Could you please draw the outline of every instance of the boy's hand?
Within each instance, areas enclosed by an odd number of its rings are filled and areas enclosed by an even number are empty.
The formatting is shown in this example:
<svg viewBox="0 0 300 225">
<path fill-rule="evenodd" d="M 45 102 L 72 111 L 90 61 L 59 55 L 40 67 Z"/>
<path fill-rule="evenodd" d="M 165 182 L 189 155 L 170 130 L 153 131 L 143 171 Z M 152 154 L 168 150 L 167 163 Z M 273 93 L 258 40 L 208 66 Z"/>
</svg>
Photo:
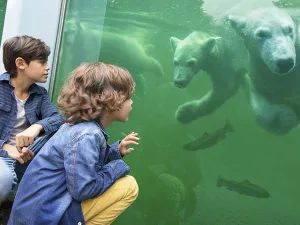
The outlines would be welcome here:
<svg viewBox="0 0 300 225">
<path fill-rule="evenodd" d="M 34 154 L 30 149 L 26 148 L 22 148 L 21 154 L 16 147 L 8 144 L 4 144 L 6 145 L 3 145 L 3 149 L 7 151 L 8 155 L 12 158 L 18 161 L 22 164 L 23 164 L 30 160 L 34 157 Z"/>
<path fill-rule="evenodd" d="M 16 135 L 16 147 L 17 149 L 21 154 L 23 146 L 24 147 L 26 147 L 33 143 L 35 138 L 37 137 L 43 128 L 41 125 L 37 124 L 34 124 L 22 132 Z"/>
<path fill-rule="evenodd" d="M 129 154 L 135 149 L 132 148 L 128 148 L 127 150 L 127 146 L 131 144 L 137 145 L 140 143 L 136 142 L 139 140 L 138 135 L 138 133 L 132 132 L 132 133 L 128 135 L 120 142 L 119 147 L 118 146 L 121 155 L 123 156 Z"/>
</svg>

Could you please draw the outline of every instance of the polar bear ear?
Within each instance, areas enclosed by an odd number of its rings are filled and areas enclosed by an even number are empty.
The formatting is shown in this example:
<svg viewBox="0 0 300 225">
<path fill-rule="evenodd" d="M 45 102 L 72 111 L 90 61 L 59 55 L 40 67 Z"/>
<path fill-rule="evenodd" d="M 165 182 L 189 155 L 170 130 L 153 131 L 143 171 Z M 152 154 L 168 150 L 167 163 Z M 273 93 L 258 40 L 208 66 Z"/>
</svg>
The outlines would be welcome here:
<svg viewBox="0 0 300 225">
<path fill-rule="evenodd" d="M 242 35 L 244 33 L 243 30 L 244 29 L 246 24 L 246 20 L 245 18 L 240 16 L 228 15 L 227 20 L 232 27 L 236 30 L 236 32 Z"/>
<path fill-rule="evenodd" d="M 216 43 L 216 39 L 218 38 L 212 37 L 210 38 L 209 39 L 205 41 L 204 46 L 204 47 L 206 50 L 207 51 L 212 51 Z"/>
<path fill-rule="evenodd" d="M 173 49 L 176 49 L 177 47 L 177 46 L 181 40 L 175 37 L 171 37 L 170 40 L 171 46 L 172 44 Z"/>
</svg>

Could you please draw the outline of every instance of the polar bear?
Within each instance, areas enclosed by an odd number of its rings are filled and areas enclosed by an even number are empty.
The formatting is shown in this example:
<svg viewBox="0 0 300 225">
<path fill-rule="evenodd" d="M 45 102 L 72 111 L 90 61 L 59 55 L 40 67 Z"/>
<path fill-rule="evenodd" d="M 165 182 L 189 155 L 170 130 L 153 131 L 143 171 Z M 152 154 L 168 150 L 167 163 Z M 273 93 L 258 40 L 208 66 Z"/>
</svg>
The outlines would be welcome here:
<svg viewBox="0 0 300 225">
<path fill-rule="evenodd" d="M 0 196 L 0 204 L 1 206 L 1 202 L 6 199 L 11 192 L 13 179 L 12 175 L 12 171 L 9 168 L 3 161 L 0 157 L 0 160 Z"/>
<path fill-rule="evenodd" d="M 247 77 L 249 88 L 248 92 L 250 104 L 257 122 L 266 130 L 272 133 L 283 135 L 287 133 L 296 126 L 299 120 L 300 72 L 300 50 L 299 41 L 297 41 L 297 30 L 295 23 L 287 12 L 275 8 L 263 8 L 252 11 L 247 17 L 229 15 L 228 20 L 232 27 L 243 37 L 245 45 L 249 53 L 249 73 Z"/>
<path fill-rule="evenodd" d="M 113 32 L 107 29 L 103 32 L 103 27 L 91 27 L 91 24 L 80 22 L 77 20 L 67 20 L 64 29 L 64 36 L 63 51 L 71 57 L 69 68 L 73 69 L 84 61 L 99 61 L 107 63 L 115 64 L 119 66 L 127 68 L 134 78 L 137 83 L 137 89 L 139 88 L 143 89 L 144 82 L 142 74 L 151 74 L 157 77 L 161 77 L 165 75 L 162 66 L 157 60 L 146 53 L 145 49 L 137 39 L 115 32 Z M 68 49 L 73 54 L 68 54 Z M 140 90 L 142 94 L 145 90 Z"/>
<path fill-rule="evenodd" d="M 171 37 L 170 40 L 172 46 L 175 51 L 174 56 L 174 76 L 173 80 L 175 85 L 180 88 L 185 88 L 191 81 L 196 74 L 201 70 L 205 71 L 210 76 L 212 83 L 212 89 L 204 96 L 198 100 L 195 100 L 185 103 L 179 107 L 175 113 L 175 116 L 179 122 L 188 123 L 200 117 L 208 115 L 225 103 L 230 98 L 236 93 L 239 87 L 242 77 L 245 72 L 243 68 L 243 63 L 237 63 L 234 52 L 227 46 L 223 38 L 213 36 L 203 32 L 194 31 L 187 36 L 183 41 L 175 37 Z"/>
</svg>

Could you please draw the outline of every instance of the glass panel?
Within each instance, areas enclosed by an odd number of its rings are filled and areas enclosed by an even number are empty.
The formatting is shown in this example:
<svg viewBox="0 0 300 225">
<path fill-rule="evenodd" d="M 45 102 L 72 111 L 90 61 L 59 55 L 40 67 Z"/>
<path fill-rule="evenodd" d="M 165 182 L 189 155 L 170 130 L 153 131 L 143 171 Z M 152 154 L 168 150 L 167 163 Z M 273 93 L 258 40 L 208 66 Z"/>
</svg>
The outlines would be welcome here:
<svg viewBox="0 0 300 225">
<path fill-rule="evenodd" d="M 4 21 L 6 8 L 7 0 L 0 0 L 0 43 L 1 43 L 3 28 Z"/>
<path fill-rule="evenodd" d="M 101 61 L 126 67 L 133 75 L 137 85 L 133 101 L 133 110 L 129 122 L 124 124 L 113 124 L 108 131 L 111 136 L 111 142 L 122 138 L 131 131 L 139 132 L 140 144 L 133 153 L 125 158 L 140 186 L 140 193 L 136 202 L 118 218 L 115 224 L 119 224 L 212 225 L 295 225 L 299 224 L 300 193 L 299 128 L 295 126 L 299 120 L 299 62 L 300 48 L 298 22 L 300 0 L 192 0 L 188 1 L 172 0 L 138 0 L 80 1 L 70 0 L 65 20 L 64 31 L 57 74 L 54 87 L 53 102 L 56 100 L 67 74 L 83 61 Z M 280 12 L 264 7 L 280 7 Z"/>
</svg>

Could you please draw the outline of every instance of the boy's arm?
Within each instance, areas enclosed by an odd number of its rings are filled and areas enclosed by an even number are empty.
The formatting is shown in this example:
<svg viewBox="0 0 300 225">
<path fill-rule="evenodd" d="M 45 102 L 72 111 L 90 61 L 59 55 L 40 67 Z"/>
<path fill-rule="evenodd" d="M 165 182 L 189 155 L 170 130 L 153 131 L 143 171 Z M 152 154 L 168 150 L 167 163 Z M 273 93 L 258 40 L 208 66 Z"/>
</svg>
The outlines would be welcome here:
<svg viewBox="0 0 300 225">
<path fill-rule="evenodd" d="M 41 115 L 42 119 L 37 122 L 36 123 L 36 124 L 40 124 L 42 126 L 45 133 L 48 134 L 58 130 L 60 126 L 64 123 L 63 117 L 62 116 L 57 109 L 50 100 L 50 99 L 46 90 L 47 89 L 43 89 L 44 91 L 42 98 L 41 111 Z"/>
<path fill-rule="evenodd" d="M 99 165 L 99 159 L 101 151 L 100 147 L 100 143 L 106 141 L 105 139 L 97 134 L 84 134 L 76 140 L 76 143 L 64 152 L 64 163 L 66 171 L 66 175 L 67 187 L 69 192 L 73 198 L 80 202 L 88 199 L 97 197 L 107 190 L 117 179 L 129 173 L 130 169 L 123 160 L 120 159 L 112 161 L 104 165 Z"/>
<path fill-rule="evenodd" d="M 119 149 L 119 145 L 121 141 L 119 141 L 121 140 L 117 141 L 111 145 L 109 145 L 109 155 L 108 157 L 110 161 L 120 159 L 124 158 L 123 157 L 120 153 Z"/>
</svg>

